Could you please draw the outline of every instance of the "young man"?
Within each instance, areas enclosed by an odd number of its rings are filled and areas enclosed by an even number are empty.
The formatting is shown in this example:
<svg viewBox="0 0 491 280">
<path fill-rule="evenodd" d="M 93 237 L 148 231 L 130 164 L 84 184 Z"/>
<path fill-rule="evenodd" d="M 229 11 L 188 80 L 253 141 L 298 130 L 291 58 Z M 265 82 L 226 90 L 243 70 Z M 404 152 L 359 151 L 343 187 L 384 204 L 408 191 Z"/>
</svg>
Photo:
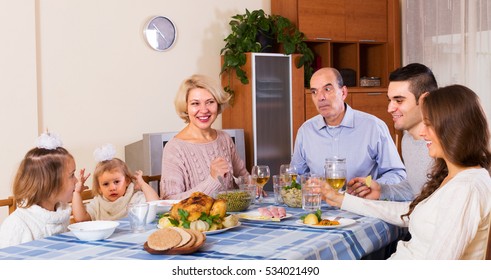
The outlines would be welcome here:
<svg viewBox="0 0 491 280">
<path fill-rule="evenodd" d="M 355 178 L 349 182 L 347 192 L 351 194 L 370 199 L 380 199 L 402 201 L 412 201 L 420 192 L 427 179 L 427 171 L 431 166 L 433 160 L 429 155 L 426 143 L 419 134 L 423 125 L 420 109 L 420 100 L 423 95 L 438 88 L 436 80 L 432 72 L 427 66 L 417 63 L 413 63 L 397 69 L 391 73 L 389 78 L 388 97 L 389 100 L 388 111 L 393 117 L 394 125 L 395 129 L 402 130 L 404 134 L 401 142 L 402 154 L 407 174 L 407 179 L 397 184 L 389 184 L 373 181 L 370 187 L 365 186 L 365 178 Z"/>
<path fill-rule="evenodd" d="M 310 88 L 312 95 L 312 100 L 320 114 L 306 121 L 298 130 L 292 162 L 300 174 L 309 172 L 316 174 L 323 175 L 326 158 L 336 156 L 346 159 L 347 171 L 347 179 L 369 175 L 384 183 L 395 184 L 407 178 L 405 170 L 387 126 L 383 121 L 372 115 L 353 109 L 344 102 L 348 92 L 347 88 L 343 83 L 340 73 L 335 68 L 322 68 L 314 73 L 310 82 Z"/>
</svg>

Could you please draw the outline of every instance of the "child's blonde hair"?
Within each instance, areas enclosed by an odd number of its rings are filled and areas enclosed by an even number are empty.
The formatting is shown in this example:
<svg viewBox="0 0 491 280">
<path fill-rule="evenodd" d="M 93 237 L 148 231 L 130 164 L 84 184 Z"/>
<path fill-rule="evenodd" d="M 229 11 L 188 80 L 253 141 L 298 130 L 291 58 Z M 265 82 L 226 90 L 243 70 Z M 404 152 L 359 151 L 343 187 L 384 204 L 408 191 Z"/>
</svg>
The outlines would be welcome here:
<svg viewBox="0 0 491 280">
<path fill-rule="evenodd" d="M 66 168 L 70 159 L 74 160 L 73 156 L 63 147 L 59 147 L 52 149 L 38 148 L 34 148 L 27 152 L 18 169 L 13 185 L 13 194 L 18 205 L 18 207 L 25 208 L 38 204 L 49 199 L 52 195 L 56 195 L 62 191 L 65 178 L 68 174 Z"/>
<path fill-rule="evenodd" d="M 125 162 L 117 158 L 112 158 L 112 159 L 99 162 L 96 167 L 94 173 L 92 191 L 94 195 L 102 195 L 102 192 L 100 188 L 99 181 L 99 177 L 105 172 L 114 172 L 115 170 L 119 171 L 124 174 L 126 182 L 128 184 L 132 182 L 132 175 L 128 167 Z"/>
</svg>

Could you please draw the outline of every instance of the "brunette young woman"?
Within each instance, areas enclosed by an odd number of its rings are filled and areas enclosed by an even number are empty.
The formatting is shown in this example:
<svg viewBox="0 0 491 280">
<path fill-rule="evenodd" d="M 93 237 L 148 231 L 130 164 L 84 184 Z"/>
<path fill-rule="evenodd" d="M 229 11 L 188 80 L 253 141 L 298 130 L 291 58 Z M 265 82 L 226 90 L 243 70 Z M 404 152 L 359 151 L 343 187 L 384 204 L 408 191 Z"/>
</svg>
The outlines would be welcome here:
<svg viewBox="0 0 491 280">
<path fill-rule="evenodd" d="M 435 159 L 429 178 L 420 195 L 411 202 L 374 201 L 336 192 L 328 186 L 323 189 L 323 197 L 331 205 L 341 207 L 341 209 L 368 216 L 376 217 L 398 226 L 407 227 L 412 237 L 409 241 L 399 241 L 396 250 L 390 259 L 484 259 L 491 216 L 491 180 L 489 171 L 491 159 L 488 123 L 478 97 L 472 90 L 460 85 L 453 85 L 432 91 L 424 97 L 421 107 L 424 126 L 420 133 L 427 143 L 429 155 Z"/>
</svg>

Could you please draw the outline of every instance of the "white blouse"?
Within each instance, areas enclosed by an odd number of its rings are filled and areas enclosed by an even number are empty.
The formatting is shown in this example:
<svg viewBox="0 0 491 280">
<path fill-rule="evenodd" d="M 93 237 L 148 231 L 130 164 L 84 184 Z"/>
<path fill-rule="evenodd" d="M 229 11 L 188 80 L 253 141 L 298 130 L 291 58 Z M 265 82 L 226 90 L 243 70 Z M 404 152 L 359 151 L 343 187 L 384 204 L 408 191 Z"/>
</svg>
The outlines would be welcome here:
<svg viewBox="0 0 491 280">
<path fill-rule="evenodd" d="M 491 204 L 491 180 L 489 172 L 484 169 L 468 169 L 459 173 L 446 184 L 416 206 L 411 214 L 409 219 L 401 220 L 400 215 L 407 213 L 410 202 L 373 201 L 356 197 L 346 194 L 341 208 L 358 214 L 379 218 L 387 222 L 400 226 L 408 227 L 411 237 L 411 241 L 399 241 L 396 252 L 389 259 L 484 259 L 490 222 Z"/>
<path fill-rule="evenodd" d="M 28 208 L 18 208 L 4 220 L 0 227 L 0 248 L 19 244 L 61 233 L 66 232 L 70 221 L 71 207 L 67 204 L 58 204 L 56 211 L 50 211 L 37 205 L 34 205 Z"/>
</svg>

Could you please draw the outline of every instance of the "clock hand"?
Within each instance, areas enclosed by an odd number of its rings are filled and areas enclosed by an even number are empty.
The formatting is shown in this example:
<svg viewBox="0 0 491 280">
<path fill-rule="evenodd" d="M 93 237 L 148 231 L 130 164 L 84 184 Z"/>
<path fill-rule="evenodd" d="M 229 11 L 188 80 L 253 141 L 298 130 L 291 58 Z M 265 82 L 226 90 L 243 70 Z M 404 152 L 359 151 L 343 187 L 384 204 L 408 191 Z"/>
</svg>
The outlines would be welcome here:
<svg viewBox="0 0 491 280">
<path fill-rule="evenodd" d="M 158 28 L 155 24 L 152 24 L 155 29 L 165 41 L 167 44 L 169 43 L 165 36 L 163 34 Z"/>
</svg>

